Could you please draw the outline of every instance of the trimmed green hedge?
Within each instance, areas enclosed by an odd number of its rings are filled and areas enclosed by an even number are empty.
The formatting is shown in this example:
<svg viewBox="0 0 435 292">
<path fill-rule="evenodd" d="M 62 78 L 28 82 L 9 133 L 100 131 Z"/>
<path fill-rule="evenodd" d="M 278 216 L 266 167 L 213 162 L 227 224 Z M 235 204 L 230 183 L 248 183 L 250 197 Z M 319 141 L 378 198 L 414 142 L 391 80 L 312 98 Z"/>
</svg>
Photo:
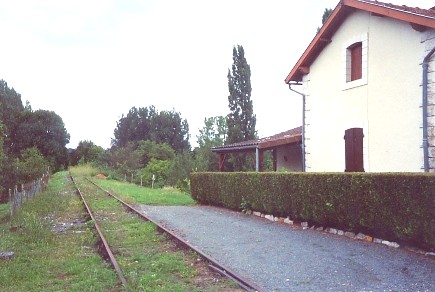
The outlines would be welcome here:
<svg viewBox="0 0 435 292">
<path fill-rule="evenodd" d="M 211 173 L 191 173 L 191 196 L 200 203 L 220 206 L 240 211 L 241 206 L 246 206 L 250 209 L 281 217 L 289 217 L 294 220 L 307 221 L 312 224 L 328 227 L 334 227 L 355 232 L 360 232 L 387 240 L 405 243 L 431 250 L 435 250 L 435 175 L 431 174 L 405 173 L 288 173 L 266 172 L 240 172 L 234 173 L 215 172 Z"/>
</svg>

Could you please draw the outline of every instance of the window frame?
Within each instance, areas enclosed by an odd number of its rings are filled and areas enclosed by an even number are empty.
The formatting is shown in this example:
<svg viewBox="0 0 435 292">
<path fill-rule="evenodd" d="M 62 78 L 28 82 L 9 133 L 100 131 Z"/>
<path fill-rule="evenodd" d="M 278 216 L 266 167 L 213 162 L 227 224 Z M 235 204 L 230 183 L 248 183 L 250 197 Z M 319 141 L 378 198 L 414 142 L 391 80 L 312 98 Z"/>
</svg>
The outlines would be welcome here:
<svg viewBox="0 0 435 292">
<path fill-rule="evenodd" d="M 365 85 L 367 85 L 368 81 L 368 35 L 367 33 L 359 35 L 349 39 L 343 45 L 343 61 L 344 75 L 343 90 L 345 90 Z M 356 55 L 355 54 L 358 53 L 359 48 L 360 46 L 360 53 L 361 51 L 360 59 L 355 59 Z M 351 64 L 355 62 L 360 62 L 360 70 L 355 64 Z M 351 73 L 359 73 L 356 76 Z M 352 52 L 354 54 L 354 58 L 352 58 Z M 358 72 L 354 71 L 357 70 Z"/>
</svg>

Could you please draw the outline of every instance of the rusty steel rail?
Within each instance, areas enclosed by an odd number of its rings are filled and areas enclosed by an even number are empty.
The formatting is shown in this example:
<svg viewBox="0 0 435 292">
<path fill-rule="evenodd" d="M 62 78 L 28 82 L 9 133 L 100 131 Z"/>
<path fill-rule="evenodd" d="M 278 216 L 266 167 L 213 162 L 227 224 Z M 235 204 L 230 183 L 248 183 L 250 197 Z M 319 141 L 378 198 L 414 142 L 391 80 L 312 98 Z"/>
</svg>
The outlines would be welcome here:
<svg viewBox="0 0 435 292">
<path fill-rule="evenodd" d="M 172 231 L 151 219 L 131 205 L 127 203 L 121 199 L 110 192 L 104 189 L 93 181 L 88 178 L 85 178 L 90 182 L 96 186 L 110 196 L 114 198 L 131 211 L 135 213 L 144 220 L 149 221 L 156 225 L 158 230 L 161 232 L 167 233 L 168 235 L 186 248 L 192 250 L 210 263 L 209 268 L 234 281 L 243 289 L 247 291 L 256 291 L 260 292 L 265 290 L 252 282 L 224 266 L 215 259 L 208 255 L 189 243 L 179 236 Z"/>
<path fill-rule="evenodd" d="M 71 179 L 72 180 L 77 191 L 85 207 L 87 212 L 94 223 L 94 226 L 97 232 L 104 249 L 104 255 L 108 257 L 110 263 L 115 270 L 121 282 L 126 290 L 126 291 L 130 291 L 127 281 L 118 263 L 115 258 L 113 253 L 104 236 L 89 206 L 84 198 L 81 191 L 75 181 L 72 175 L 70 175 Z"/>
</svg>

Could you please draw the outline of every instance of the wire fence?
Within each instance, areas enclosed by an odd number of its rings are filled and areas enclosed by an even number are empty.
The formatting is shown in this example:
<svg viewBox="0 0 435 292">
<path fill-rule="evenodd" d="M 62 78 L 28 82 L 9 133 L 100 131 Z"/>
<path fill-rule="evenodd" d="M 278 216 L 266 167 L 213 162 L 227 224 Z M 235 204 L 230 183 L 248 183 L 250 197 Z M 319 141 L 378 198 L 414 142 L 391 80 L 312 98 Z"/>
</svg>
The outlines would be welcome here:
<svg viewBox="0 0 435 292">
<path fill-rule="evenodd" d="M 10 216 L 12 216 L 22 204 L 33 197 L 41 191 L 47 184 L 49 180 L 50 176 L 49 171 L 48 173 L 43 174 L 41 178 L 29 183 L 23 184 L 19 186 L 15 185 L 14 189 L 9 189 L 9 200 Z"/>
</svg>

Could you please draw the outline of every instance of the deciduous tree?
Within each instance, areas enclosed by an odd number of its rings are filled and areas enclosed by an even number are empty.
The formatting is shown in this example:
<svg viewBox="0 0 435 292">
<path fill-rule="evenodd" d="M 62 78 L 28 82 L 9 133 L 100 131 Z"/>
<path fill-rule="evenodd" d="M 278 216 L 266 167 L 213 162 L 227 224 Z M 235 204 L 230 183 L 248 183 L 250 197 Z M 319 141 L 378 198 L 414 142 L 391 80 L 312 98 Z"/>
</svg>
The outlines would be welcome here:
<svg viewBox="0 0 435 292">
<path fill-rule="evenodd" d="M 85 141 L 80 141 L 76 149 L 71 153 L 70 157 L 70 161 L 71 165 L 76 165 L 80 163 L 96 162 L 101 160 L 104 153 L 104 149 L 100 146 L 96 145 L 91 141 L 83 140 Z"/>
<path fill-rule="evenodd" d="M 33 181 L 42 177 L 42 175 L 48 171 L 48 164 L 44 157 L 40 152 L 37 147 L 31 147 L 21 151 L 17 166 L 18 174 L 18 182 L 16 183 L 22 184 Z"/>
<path fill-rule="evenodd" d="M 11 135 L 13 131 L 18 125 L 20 121 L 21 114 L 23 113 L 24 109 L 21 99 L 21 95 L 14 90 L 13 88 L 9 88 L 7 84 L 4 80 L 0 80 L 0 121 L 3 125 L 3 133 L 4 145 L 7 153 L 12 146 Z"/>
<path fill-rule="evenodd" d="M 225 117 L 221 116 L 217 116 L 215 117 L 205 118 L 203 128 L 199 130 L 199 135 L 197 135 L 197 139 L 198 147 L 194 150 L 196 167 L 198 171 L 219 171 L 219 165 L 218 167 L 219 160 L 217 155 L 211 151 L 211 148 L 224 145 L 226 138 L 227 131 L 228 131 Z"/>
<path fill-rule="evenodd" d="M 180 113 L 173 111 L 164 111 L 158 112 L 153 105 L 148 108 L 138 108 L 133 107 L 125 117 L 124 116 L 117 122 L 117 126 L 114 131 L 114 139 L 112 139 L 112 145 L 119 147 L 124 147 L 127 143 L 132 142 L 136 144 L 140 141 L 145 140 L 150 140 L 160 144 L 166 143 L 179 154 L 185 150 L 190 150 L 189 137 L 189 129 L 187 121 L 182 119 Z"/>
<path fill-rule="evenodd" d="M 175 153 L 173 149 L 169 145 L 164 143 L 160 144 L 153 141 L 148 140 L 146 141 L 139 141 L 137 149 L 135 150 L 140 158 L 141 164 L 145 167 L 151 159 L 164 160 L 171 160 L 175 158 Z"/>
<path fill-rule="evenodd" d="M 69 142 L 69 135 L 66 130 L 61 117 L 52 111 L 42 110 L 38 110 L 34 112 L 30 111 L 25 111 L 22 115 L 19 124 L 12 135 L 13 147 L 13 152 L 17 154 L 26 148 L 37 147 L 41 153 L 50 163 L 53 170 L 56 171 L 63 169 L 68 166 L 68 155 L 66 146 Z"/>
</svg>

